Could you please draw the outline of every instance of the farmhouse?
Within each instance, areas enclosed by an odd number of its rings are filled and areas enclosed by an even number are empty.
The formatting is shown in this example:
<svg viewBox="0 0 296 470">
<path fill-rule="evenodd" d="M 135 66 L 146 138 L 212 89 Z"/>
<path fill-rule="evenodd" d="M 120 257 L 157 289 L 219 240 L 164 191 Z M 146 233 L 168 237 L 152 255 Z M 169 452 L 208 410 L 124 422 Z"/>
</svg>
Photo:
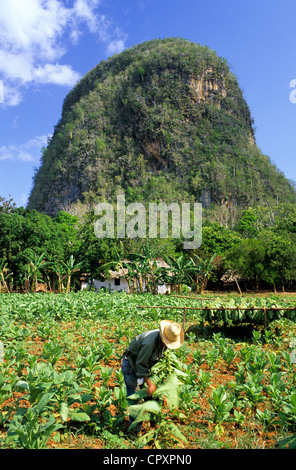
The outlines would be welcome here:
<svg viewBox="0 0 296 470">
<path fill-rule="evenodd" d="M 92 279 L 85 277 L 81 279 L 81 290 L 85 289 L 91 286 L 97 291 L 103 288 L 113 291 L 125 291 L 129 293 L 137 291 L 147 291 L 147 284 L 151 279 L 151 274 L 146 277 L 137 275 L 136 274 L 132 275 L 129 269 L 123 266 L 130 264 L 130 261 L 125 259 L 120 264 L 119 262 L 116 270 L 108 270 L 102 280 Z M 161 258 L 154 259 L 151 261 L 151 265 L 157 266 L 155 267 L 169 269 L 169 265 Z M 171 292 L 171 288 L 170 284 L 157 284 L 157 293 L 162 294 L 166 294 Z"/>
</svg>

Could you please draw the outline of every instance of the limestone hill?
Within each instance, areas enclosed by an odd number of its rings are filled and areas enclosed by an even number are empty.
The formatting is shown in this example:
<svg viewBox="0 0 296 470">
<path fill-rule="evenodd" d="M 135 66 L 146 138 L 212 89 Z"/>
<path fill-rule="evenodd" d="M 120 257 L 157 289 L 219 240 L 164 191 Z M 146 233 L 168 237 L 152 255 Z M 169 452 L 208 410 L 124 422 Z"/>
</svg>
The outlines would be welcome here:
<svg viewBox="0 0 296 470">
<path fill-rule="evenodd" d="M 253 123 L 249 109 L 235 76 L 231 72 L 225 59 L 219 58 L 213 50 L 182 39 L 168 38 L 143 43 L 101 62 L 74 87 L 65 99 L 61 119 L 55 128 L 54 134 L 43 153 L 40 169 L 36 173 L 28 207 L 53 215 L 60 209 L 66 209 L 79 200 L 89 205 L 96 200 L 114 201 L 119 192 L 124 192 L 127 202 L 138 201 L 190 201 L 202 202 L 205 208 L 216 206 L 230 211 L 235 207 L 241 208 L 257 204 L 265 204 L 272 201 L 295 202 L 295 188 L 258 148 L 255 141 Z"/>
</svg>

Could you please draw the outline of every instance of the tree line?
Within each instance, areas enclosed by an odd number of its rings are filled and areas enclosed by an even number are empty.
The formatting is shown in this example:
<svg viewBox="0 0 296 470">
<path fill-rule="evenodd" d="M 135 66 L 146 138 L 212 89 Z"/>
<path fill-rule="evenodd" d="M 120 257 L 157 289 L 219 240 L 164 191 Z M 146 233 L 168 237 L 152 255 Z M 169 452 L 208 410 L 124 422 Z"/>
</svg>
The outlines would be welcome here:
<svg viewBox="0 0 296 470">
<path fill-rule="evenodd" d="M 202 244 L 198 250 L 184 250 L 182 240 L 176 239 L 97 239 L 94 232 L 95 215 L 90 211 L 79 217 L 62 210 L 52 217 L 34 210 L 16 207 L 13 201 L 0 198 L 0 292 L 20 291 L 27 292 L 42 290 L 61 292 L 80 289 L 80 278 L 85 275 L 91 279 L 102 279 L 110 269 L 125 268 L 132 291 L 143 291 L 143 282 L 151 292 L 156 292 L 156 286 L 162 283 L 170 284 L 179 293 L 184 286 L 201 293 L 204 289 L 223 289 L 222 276 L 227 272 L 231 272 L 239 281 L 243 287 L 253 290 L 265 289 L 278 290 L 291 290 L 296 288 L 296 208 L 291 204 L 278 204 L 249 208 L 242 211 L 235 226 L 231 229 L 207 218 L 203 223 Z M 155 260 L 162 258 L 168 267 L 158 266 Z"/>
</svg>

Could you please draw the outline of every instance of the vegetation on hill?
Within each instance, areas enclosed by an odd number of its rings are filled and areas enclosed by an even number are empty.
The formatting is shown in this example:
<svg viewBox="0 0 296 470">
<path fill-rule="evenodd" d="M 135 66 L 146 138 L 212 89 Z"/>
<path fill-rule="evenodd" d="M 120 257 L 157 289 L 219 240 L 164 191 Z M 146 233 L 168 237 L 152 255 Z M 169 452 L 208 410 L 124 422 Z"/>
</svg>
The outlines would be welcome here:
<svg viewBox="0 0 296 470">
<path fill-rule="evenodd" d="M 27 207 L 53 215 L 59 210 L 68 210 L 72 204 L 81 201 L 89 208 L 96 201 L 114 201 L 118 193 L 124 193 L 127 201 L 202 202 L 208 219 L 233 227 L 237 219 L 239 209 L 259 204 L 267 206 L 274 201 L 283 202 L 295 202 L 295 188 L 258 148 L 255 142 L 253 123 L 248 106 L 236 79 L 224 58 L 220 58 L 213 50 L 182 39 L 168 38 L 143 43 L 101 62 L 76 85 L 65 99 L 62 116 L 47 147 L 43 149 L 41 165 L 35 176 L 34 187 Z"/>
</svg>

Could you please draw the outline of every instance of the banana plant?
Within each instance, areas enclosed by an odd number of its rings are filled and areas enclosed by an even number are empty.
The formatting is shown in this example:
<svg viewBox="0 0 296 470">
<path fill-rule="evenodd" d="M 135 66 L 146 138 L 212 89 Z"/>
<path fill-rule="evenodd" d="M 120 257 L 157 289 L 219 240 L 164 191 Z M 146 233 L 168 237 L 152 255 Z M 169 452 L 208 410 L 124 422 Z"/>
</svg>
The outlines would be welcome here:
<svg viewBox="0 0 296 470">
<path fill-rule="evenodd" d="M 179 257 L 166 257 L 164 258 L 167 263 L 170 267 L 169 269 L 170 275 L 170 282 L 175 290 L 181 295 L 181 288 L 183 283 L 192 282 L 192 275 L 195 269 L 195 266 L 192 259 L 186 259 L 182 253 Z"/>
<path fill-rule="evenodd" d="M 24 257 L 29 261 L 26 267 L 27 271 L 27 279 L 29 282 L 32 277 L 33 281 L 32 279 L 31 289 L 30 287 L 32 293 L 36 288 L 38 281 L 42 281 L 41 277 L 40 279 L 41 270 L 45 268 L 45 267 L 49 265 L 49 262 L 46 262 L 44 258 L 45 258 L 45 252 L 44 252 L 40 255 L 39 255 L 32 250 L 28 250 L 28 254 L 23 254 Z"/>
<path fill-rule="evenodd" d="M 8 286 L 10 278 L 12 281 L 13 273 L 9 273 L 8 263 L 7 263 L 5 257 L 0 263 L 0 293 L 4 292 L 6 293 L 10 293 L 10 290 Z"/>
<path fill-rule="evenodd" d="M 196 274 L 196 279 L 197 289 L 199 293 L 203 293 L 207 286 L 208 281 L 210 278 L 217 265 L 217 255 L 213 254 L 210 258 L 203 259 L 197 255 L 194 255 L 191 259 L 192 263 L 194 267 L 193 270 Z"/>
<path fill-rule="evenodd" d="M 70 292 L 71 280 L 72 275 L 76 272 L 80 270 L 82 266 L 82 262 L 78 263 L 75 264 L 75 260 L 73 256 L 74 255 L 71 255 L 67 263 L 64 263 L 65 271 L 67 278 L 67 282 L 66 293 L 68 293 Z"/>
</svg>

